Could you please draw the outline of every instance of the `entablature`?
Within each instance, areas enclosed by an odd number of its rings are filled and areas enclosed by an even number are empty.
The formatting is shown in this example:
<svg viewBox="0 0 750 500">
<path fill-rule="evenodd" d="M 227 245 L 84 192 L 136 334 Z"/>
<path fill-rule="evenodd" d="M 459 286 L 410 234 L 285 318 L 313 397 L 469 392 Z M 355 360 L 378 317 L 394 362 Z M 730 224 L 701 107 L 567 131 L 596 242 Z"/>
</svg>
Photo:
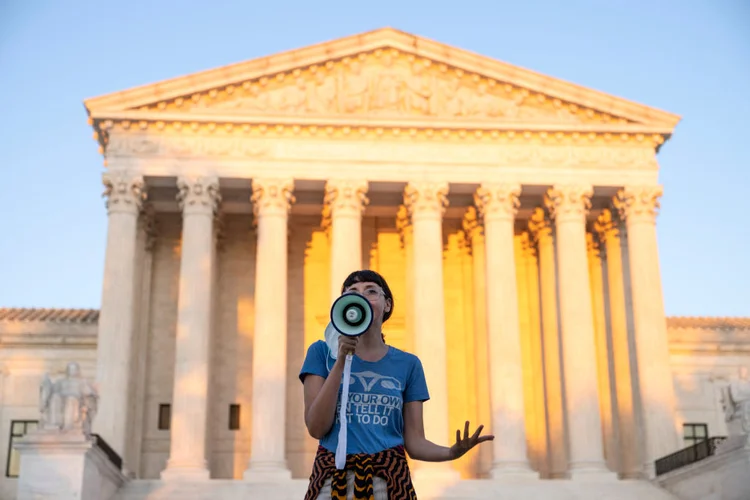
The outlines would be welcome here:
<svg viewBox="0 0 750 500">
<path fill-rule="evenodd" d="M 131 127 L 126 130 L 115 130 L 110 137 L 106 166 L 111 170 L 130 170 L 153 176 L 204 175 L 232 178 L 280 176 L 303 180 L 338 179 L 362 179 L 381 182 L 404 182 L 428 178 L 457 183 L 500 182 L 518 182 L 524 184 L 581 183 L 606 186 L 620 186 L 626 183 L 645 185 L 657 183 L 658 167 L 651 136 L 625 137 L 613 134 L 551 134 L 543 132 L 480 134 L 420 134 L 384 132 L 373 137 L 358 130 L 304 129 L 291 127 L 219 129 L 175 132 L 164 129 L 160 131 Z"/>
</svg>

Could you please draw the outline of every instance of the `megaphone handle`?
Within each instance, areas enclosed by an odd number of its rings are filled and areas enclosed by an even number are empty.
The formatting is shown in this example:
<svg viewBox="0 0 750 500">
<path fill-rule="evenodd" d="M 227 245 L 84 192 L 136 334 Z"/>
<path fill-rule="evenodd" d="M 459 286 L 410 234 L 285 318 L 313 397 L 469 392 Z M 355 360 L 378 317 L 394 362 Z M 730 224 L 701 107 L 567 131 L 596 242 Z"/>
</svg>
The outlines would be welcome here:
<svg viewBox="0 0 750 500">
<path fill-rule="evenodd" d="M 339 414 L 340 429 L 339 430 L 337 447 L 335 457 L 335 464 L 337 469 L 342 470 L 344 469 L 346 462 L 347 438 L 347 423 L 346 412 L 348 404 L 349 385 L 351 373 L 351 369 L 353 354 L 346 354 L 343 376 L 343 384 Z"/>
</svg>

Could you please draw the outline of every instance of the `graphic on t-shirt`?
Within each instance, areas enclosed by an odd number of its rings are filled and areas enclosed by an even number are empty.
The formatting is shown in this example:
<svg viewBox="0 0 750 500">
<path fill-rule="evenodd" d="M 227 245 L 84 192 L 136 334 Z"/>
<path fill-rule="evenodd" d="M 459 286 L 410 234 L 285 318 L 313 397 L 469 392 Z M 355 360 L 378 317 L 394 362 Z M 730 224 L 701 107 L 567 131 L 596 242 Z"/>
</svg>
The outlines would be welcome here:
<svg viewBox="0 0 750 500">
<path fill-rule="evenodd" d="M 394 377 L 381 375 L 370 371 L 364 371 L 366 372 L 351 373 L 352 378 L 350 380 L 350 390 L 353 385 L 355 385 L 355 378 L 361 383 L 364 388 L 365 392 L 370 392 L 375 384 L 380 383 L 382 388 L 396 390 L 400 392 L 402 389 L 401 382 Z"/>
<path fill-rule="evenodd" d="M 402 408 L 402 383 L 394 377 L 381 375 L 371 371 L 353 372 L 350 379 L 350 389 L 347 408 L 347 423 L 354 422 L 365 425 L 376 425 L 387 426 L 394 411 L 399 415 Z M 340 400 L 336 410 L 336 423 L 340 423 Z M 383 393 L 382 389 L 391 390 L 393 394 Z M 373 388 L 381 389 L 376 393 L 370 393 Z M 361 388 L 365 392 L 357 392 Z"/>
</svg>

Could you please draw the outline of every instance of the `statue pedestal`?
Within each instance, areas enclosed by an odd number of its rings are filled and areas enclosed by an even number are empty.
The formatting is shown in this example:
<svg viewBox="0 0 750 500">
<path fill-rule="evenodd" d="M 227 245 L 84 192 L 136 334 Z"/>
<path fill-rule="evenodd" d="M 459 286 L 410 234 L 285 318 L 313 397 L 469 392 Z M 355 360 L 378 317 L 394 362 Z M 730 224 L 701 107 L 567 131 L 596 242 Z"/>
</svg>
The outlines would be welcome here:
<svg viewBox="0 0 750 500">
<path fill-rule="evenodd" d="M 20 472 L 18 480 L 17 500 L 31 500 L 40 498 L 51 499 L 88 500 L 110 500 L 127 479 L 116 463 L 120 460 L 109 448 L 95 437 L 88 437 L 79 431 L 64 432 L 58 431 L 39 431 L 27 435 L 15 445 L 20 454 Z"/>
</svg>

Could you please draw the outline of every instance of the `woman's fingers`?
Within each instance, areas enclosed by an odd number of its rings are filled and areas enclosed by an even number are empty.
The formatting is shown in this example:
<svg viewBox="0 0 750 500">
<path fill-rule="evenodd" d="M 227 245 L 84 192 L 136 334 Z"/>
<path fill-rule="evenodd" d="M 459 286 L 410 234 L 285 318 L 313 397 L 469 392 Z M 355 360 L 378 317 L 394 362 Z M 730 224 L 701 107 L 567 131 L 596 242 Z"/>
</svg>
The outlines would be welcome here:
<svg viewBox="0 0 750 500">
<path fill-rule="evenodd" d="M 472 437 L 473 440 L 475 440 L 480 436 L 481 432 L 483 429 L 483 425 L 480 425 L 475 432 Z"/>
</svg>

